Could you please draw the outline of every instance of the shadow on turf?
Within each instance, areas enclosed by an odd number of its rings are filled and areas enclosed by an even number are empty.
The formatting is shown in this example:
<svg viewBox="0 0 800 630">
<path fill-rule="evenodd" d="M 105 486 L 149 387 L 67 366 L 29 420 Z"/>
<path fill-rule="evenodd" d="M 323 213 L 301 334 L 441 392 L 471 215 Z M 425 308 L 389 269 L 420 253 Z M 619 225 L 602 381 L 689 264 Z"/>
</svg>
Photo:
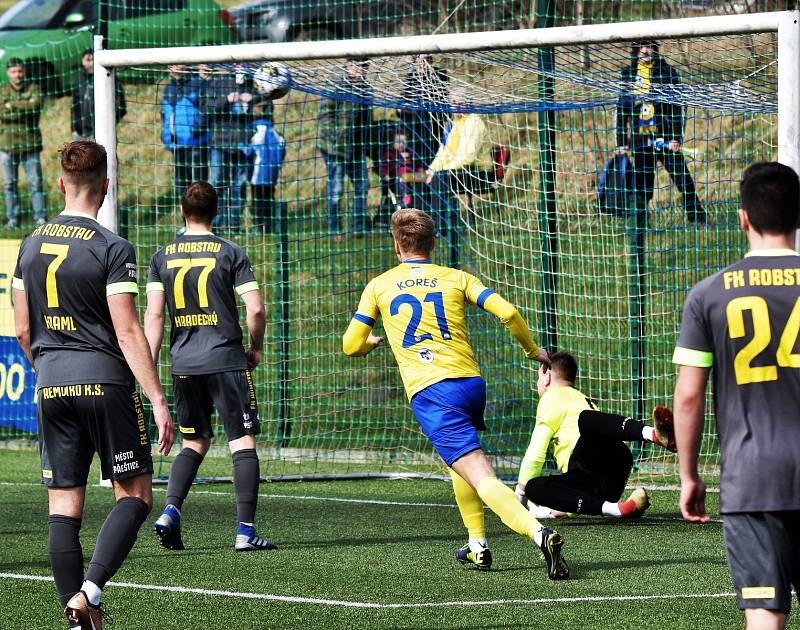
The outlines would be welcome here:
<svg viewBox="0 0 800 630">
<path fill-rule="evenodd" d="M 653 559 L 624 559 L 617 561 L 585 562 L 581 562 L 579 568 L 583 571 L 605 571 L 611 569 L 622 569 L 638 567 L 651 568 L 654 563 Z M 682 558 L 662 558 L 657 561 L 659 565 L 695 565 L 703 563 L 718 565 L 726 565 L 726 561 L 724 557 L 712 556 L 689 556 Z"/>
<path fill-rule="evenodd" d="M 336 546 L 365 546 L 378 545 L 434 542 L 449 543 L 453 546 L 453 551 L 461 544 L 450 536 L 445 535 L 439 536 L 416 536 L 399 537 L 395 536 L 388 537 L 372 538 L 344 539 L 334 538 L 324 542 L 319 540 L 309 541 L 302 541 L 296 540 L 284 542 L 284 548 L 307 548 Z"/>
<path fill-rule="evenodd" d="M 36 561 L 28 560 L 22 560 L 14 562 L 0 562 L 0 571 L 5 572 L 19 572 L 28 569 L 45 569 L 49 571 L 51 567 L 49 560 Z"/>
</svg>

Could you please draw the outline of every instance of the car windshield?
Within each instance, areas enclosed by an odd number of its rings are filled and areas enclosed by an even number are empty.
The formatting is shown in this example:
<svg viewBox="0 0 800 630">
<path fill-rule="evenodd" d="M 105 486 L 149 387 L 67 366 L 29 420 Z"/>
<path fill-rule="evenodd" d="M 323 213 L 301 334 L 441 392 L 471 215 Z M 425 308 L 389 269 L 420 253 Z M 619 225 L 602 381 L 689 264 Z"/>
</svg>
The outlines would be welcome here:
<svg viewBox="0 0 800 630">
<path fill-rule="evenodd" d="M 64 4 L 66 0 L 22 0 L 13 6 L 0 17 L 0 30 L 9 30 L 40 29 L 47 28 L 53 19 Z"/>
</svg>

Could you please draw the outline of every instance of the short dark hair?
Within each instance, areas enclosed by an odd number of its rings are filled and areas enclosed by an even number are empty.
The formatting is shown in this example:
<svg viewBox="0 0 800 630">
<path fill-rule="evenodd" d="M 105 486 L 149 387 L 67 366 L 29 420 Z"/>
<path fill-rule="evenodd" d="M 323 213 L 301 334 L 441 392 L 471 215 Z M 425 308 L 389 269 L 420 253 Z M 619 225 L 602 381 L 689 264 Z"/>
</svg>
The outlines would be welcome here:
<svg viewBox="0 0 800 630">
<path fill-rule="evenodd" d="M 61 150 L 61 158 L 62 178 L 72 184 L 79 186 L 89 186 L 96 190 L 101 187 L 107 175 L 107 152 L 103 146 L 93 141 L 87 140 L 81 140 L 65 144 Z"/>
<path fill-rule="evenodd" d="M 20 58 L 16 57 L 11 57 L 7 62 L 6 67 L 8 68 L 20 66 L 24 67 L 25 65 L 23 61 Z"/>
<path fill-rule="evenodd" d="M 91 48 L 86 48 L 81 54 L 81 58 L 82 58 L 87 55 L 92 55 L 94 54 L 94 50 Z"/>
<path fill-rule="evenodd" d="M 181 206 L 185 214 L 193 218 L 203 221 L 208 222 L 212 221 L 217 214 L 218 210 L 218 196 L 214 187 L 205 181 L 196 181 L 188 186 L 184 191 L 181 198 Z"/>
<path fill-rule="evenodd" d="M 565 351 L 558 351 L 550 355 L 550 369 L 562 380 L 571 384 L 575 384 L 578 368 L 576 360 L 571 354 Z"/>
<path fill-rule="evenodd" d="M 407 253 L 421 254 L 428 255 L 434 246 L 435 228 L 432 218 L 423 211 L 409 208 L 395 211 L 391 218 L 391 228 L 394 238 L 399 244 L 401 249 Z"/>
<path fill-rule="evenodd" d="M 744 172 L 740 185 L 741 205 L 747 213 L 750 224 L 759 234 L 789 234 L 797 228 L 800 217 L 800 181 L 796 172 L 790 167 L 777 162 L 759 162 L 751 165 Z"/>
<path fill-rule="evenodd" d="M 651 48 L 654 52 L 658 53 L 660 45 L 658 41 L 654 40 L 642 40 L 633 44 L 639 49 L 643 47 L 647 47 Z"/>
</svg>

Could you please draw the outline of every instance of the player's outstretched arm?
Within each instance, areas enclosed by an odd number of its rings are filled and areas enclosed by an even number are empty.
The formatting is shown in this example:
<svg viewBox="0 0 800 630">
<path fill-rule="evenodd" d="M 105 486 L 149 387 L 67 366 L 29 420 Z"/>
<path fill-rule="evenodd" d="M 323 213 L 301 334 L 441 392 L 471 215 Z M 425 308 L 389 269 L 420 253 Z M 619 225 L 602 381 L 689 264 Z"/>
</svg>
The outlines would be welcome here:
<svg viewBox="0 0 800 630">
<path fill-rule="evenodd" d="M 705 394 L 709 368 L 682 365 L 680 369 L 674 397 L 674 428 L 679 460 L 681 483 L 680 508 L 684 519 L 691 522 L 707 522 L 711 519 L 705 512 L 705 485 L 698 473 L 698 458 L 704 421 Z"/>
<path fill-rule="evenodd" d="M 163 290 L 148 290 L 147 295 L 147 308 L 145 314 L 144 332 L 154 364 L 157 364 L 163 338 L 164 324 L 165 318 L 164 314 L 165 302 L 165 294 Z"/>
<path fill-rule="evenodd" d="M 380 345 L 383 337 L 371 335 L 372 327 L 356 319 L 352 319 L 343 338 L 343 351 L 347 356 L 356 357 L 363 357 Z"/>
<path fill-rule="evenodd" d="M 134 295 L 130 293 L 118 293 L 107 298 L 110 313 L 119 345 L 131 370 L 153 407 L 154 417 L 158 430 L 158 451 L 163 454 L 168 454 L 174 442 L 174 431 L 170 413 L 147 342 L 139 322 L 134 300 Z"/>
<path fill-rule="evenodd" d="M 15 320 L 15 334 L 20 346 L 31 365 L 34 366 L 33 358 L 30 347 L 30 329 L 29 314 L 25 291 L 20 289 L 14 288 L 12 293 L 13 299 L 13 305 Z"/>
<path fill-rule="evenodd" d="M 483 309 L 494 315 L 508 328 L 512 335 L 523 348 L 527 358 L 536 360 L 545 364 L 549 363 L 549 357 L 546 351 L 540 348 L 535 342 L 525 321 L 514 306 L 496 293 L 492 293 L 482 304 Z"/>
<path fill-rule="evenodd" d="M 249 347 L 246 352 L 248 366 L 251 371 L 260 364 L 263 347 L 263 343 L 266 325 L 266 317 L 264 304 L 260 291 L 256 289 L 243 294 L 242 297 L 245 303 L 246 311 L 246 318 L 250 342 Z"/>
<path fill-rule="evenodd" d="M 537 421 L 537 423 L 532 434 L 531 440 L 521 463 L 518 478 L 517 489 L 524 493 L 525 487 L 528 481 L 540 475 L 545 462 L 547 453 L 553 434 L 552 429 L 544 424 Z"/>
</svg>

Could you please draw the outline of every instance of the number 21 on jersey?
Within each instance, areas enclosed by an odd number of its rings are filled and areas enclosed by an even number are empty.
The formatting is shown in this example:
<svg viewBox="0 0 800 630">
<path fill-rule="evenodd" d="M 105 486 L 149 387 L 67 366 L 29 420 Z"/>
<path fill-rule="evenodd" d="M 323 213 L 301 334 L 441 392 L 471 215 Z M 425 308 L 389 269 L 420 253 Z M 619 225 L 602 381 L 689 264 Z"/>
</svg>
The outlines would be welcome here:
<svg viewBox="0 0 800 630">
<path fill-rule="evenodd" d="M 393 299 L 390 305 L 390 315 L 397 316 L 402 306 L 408 306 L 411 311 L 411 316 L 403 337 L 402 348 L 409 348 L 423 341 L 433 339 L 432 333 L 427 332 L 417 335 L 417 331 L 422 318 L 423 310 L 423 303 L 415 296 L 408 294 L 400 294 Z M 423 302 L 433 304 L 439 332 L 443 340 L 448 340 L 452 338 L 446 318 L 443 296 L 442 292 L 430 292 L 425 295 Z"/>
</svg>

